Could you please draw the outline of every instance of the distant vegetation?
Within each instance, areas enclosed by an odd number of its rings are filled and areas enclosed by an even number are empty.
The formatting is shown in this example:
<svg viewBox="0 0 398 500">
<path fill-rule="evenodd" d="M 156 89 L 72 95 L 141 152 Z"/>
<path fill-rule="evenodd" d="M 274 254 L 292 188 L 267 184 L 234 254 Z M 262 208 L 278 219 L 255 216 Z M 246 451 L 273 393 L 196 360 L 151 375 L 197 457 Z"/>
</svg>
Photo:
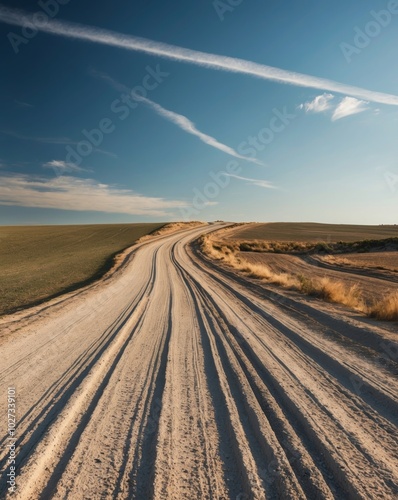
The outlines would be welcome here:
<svg viewBox="0 0 398 500">
<path fill-rule="evenodd" d="M 111 268 L 115 255 L 133 244 L 141 237 L 161 228 L 164 224 L 158 223 L 144 224 L 77 225 L 73 226 L 0 226 L 0 315 L 14 311 L 19 308 L 38 303 L 67 291 L 73 290 L 98 278 Z"/>
<path fill-rule="evenodd" d="M 377 239 L 347 242 L 343 241 L 327 243 L 328 242 L 280 241 L 252 240 L 230 239 L 230 238 L 223 240 L 223 245 L 228 246 L 231 250 L 245 252 L 262 252 L 279 253 L 302 254 L 310 253 L 331 254 L 339 254 L 356 252 L 360 253 L 364 252 L 389 251 L 398 250 L 398 237 L 393 238 Z"/>
</svg>

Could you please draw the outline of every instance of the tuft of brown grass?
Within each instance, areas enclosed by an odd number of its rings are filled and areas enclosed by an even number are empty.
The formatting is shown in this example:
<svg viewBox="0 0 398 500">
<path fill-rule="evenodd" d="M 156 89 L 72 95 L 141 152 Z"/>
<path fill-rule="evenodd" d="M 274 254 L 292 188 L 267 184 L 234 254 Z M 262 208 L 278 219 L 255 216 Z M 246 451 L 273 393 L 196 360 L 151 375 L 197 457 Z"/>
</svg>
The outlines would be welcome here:
<svg viewBox="0 0 398 500">
<path fill-rule="evenodd" d="M 387 296 L 371 305 L 368 310 L 368 315 L 377 319 L 382 320 L 394 321 L 398 321 L 398 291 Z"/>
<path fill-rule="evenodd" d="M 338 280 L 335 280 L 325 277 L 312 281 L 314 281 L 315 294 L 324 300 L 344 305 L 356 310 L 364 312 L 366 311 L 366 305 L 359 289 L 357 285 L 348 285 L 342 281 Z"/>
</svg>

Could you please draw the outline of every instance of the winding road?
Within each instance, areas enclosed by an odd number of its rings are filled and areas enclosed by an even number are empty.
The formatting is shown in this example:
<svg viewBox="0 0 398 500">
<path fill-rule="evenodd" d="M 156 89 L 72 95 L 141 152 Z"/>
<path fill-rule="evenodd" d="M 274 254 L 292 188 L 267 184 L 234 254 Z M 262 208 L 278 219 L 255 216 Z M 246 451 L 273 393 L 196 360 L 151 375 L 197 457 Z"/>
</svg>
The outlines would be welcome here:
<svg viewBox="0 0 398 500">
<path fill-rule="evenodd" d="M 112 275 L 84 289 L 20 315 L 1 320 L 0 414 L 6 415 L 7 387 L 15 387 L 17 412 L 16 441 L 16 493 L 7 493 L 6 474 L 9 468 L 6 421 L 2 425 L 0 497 L 24 499 L 176 499 L 392 499 L 398 497 L 398 461 L 397 428 L 398 417 L 397 344 L 391 331 L 377 323 L 358 319 L 331 305 L 318 306 L 317 301 L 248 280 L 204 259 L 193 243 L 199 235 L 222 226 L 212 225 L 154 238 L 127 251 L 121 265 Z"/>
</svg>

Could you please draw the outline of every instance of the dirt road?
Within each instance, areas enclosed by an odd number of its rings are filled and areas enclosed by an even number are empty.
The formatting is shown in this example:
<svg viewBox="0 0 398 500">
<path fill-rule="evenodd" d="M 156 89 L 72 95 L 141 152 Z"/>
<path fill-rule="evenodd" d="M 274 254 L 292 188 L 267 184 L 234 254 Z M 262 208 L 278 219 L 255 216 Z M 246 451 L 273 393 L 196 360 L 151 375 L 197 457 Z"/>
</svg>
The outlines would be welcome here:
<svg viewBox="0 0 398 500">
<path fill-rule="evenodd" d="M 6 422 L 2 423 L 1 465 L 2 469 L 1 495 L 21 499 L 219 499 L 390 499 L 398 497 L 398 455 L 396 426 L 398 418 L 397 344 L 391 331 L 375 323 L 365 323 L 328 305 L 319 306 L 301 297 L 244 280 L 203 260 L 190 242 L 205 230 L 201 228 L 149 241 L 128 255 L 123 266 L 110 278 L 58 302 L 22 316 L 2 320 L 0 384 L 1 415 L 6 415 L 7 387 L 15 387 L 17 412 L 16 441 L 16 494 L 7 494 L 6 475 L 9 469 Z"/>
</svg>

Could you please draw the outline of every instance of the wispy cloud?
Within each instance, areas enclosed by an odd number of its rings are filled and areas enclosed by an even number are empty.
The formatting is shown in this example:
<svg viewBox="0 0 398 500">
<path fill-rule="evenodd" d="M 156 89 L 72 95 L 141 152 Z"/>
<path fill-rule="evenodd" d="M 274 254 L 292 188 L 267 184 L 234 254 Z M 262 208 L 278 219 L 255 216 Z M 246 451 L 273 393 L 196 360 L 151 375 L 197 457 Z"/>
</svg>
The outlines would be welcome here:
<svg viewBox="0 0 398 500">
<path fill-rule="evenodd" d="M 88 71 L 88 74 L 93 77 L 96 78 L 103 80 L 116 90 L 120 92 L 126 93 L 130 94 L 131 90 L 128 86 L 117 81 L 109 75 L 96 69 L 92 67 L 90 67 Z"/>
<path fill-rule="evenodd" d="M 340 103 L 335 110 L 332 116 L 332 122 L 348 116 L 360 113 L 369 109 L 367 105 L 368 102 L 350 97 L 345 97 Z"/>
<path fill-rule="evenodd" d="M 319 89 L 355 97 L 367 101 L 398 106 L 398 96 L 374 91 L 337 82 L 332 80 L 290 71 L 241 59 L 197 51 L 129 35 L 121 34 L 107 30 L 56 20 L 49 20 L 48 22 L 36 27 L 41 31 L 55 35 L 117 47 L 129 50 L 142 52 L 182 62 L 190 63 L 204 67 L 250 75 L 260 78 L 303 87 Z M 0 7 L 0 21 L 13 25 L 24 26 L 31 15 L 24 11 Z"/>
<path fill-rule="evenodd" d="M 231 147 L 220 142 L 213 137 L 198 130 L 195 124 L 185 116 L 165 108 L 152 100 L 145 98 L 134 93 L 126 86 L 118 82 L 108 75 L 91 69 L 90 73 L 94 76 L 101 78 L 117 90 L 121 92 L 124 92 L 132 96 L 134 100 L 143 103 L 153 110 L 159 115 L 177 126 L 186 132 L 197 137 L 206 144 L 227 154 L 240 159 L 255 163 L 259 165 L 264 166 L 259 160 L 241 155 Z"/>
<path fill-rule="evenodd" d="M 276 186 L 271 183 L 271 182 L 264 180 L 249 178 L 240 176 L 233 174 L 228 174 L 226 173 L 227 176 L 241 180 L 246 182 L 246 184 L 249 184 L 264 188 L 271 189 L 276 189 Z"/>
<path fill-rule="evenodd" d="M 16 99 L 14 101 L 17 106 L 21 108 L 32 108 L 35 107 L 31 104 L 23 101 L 20 101 Z"/>
<path fill-rule="evenodd" d="M 22 134 L 9 130 L 1 130 L 1 133 L 14 138 L 27 141 L 39 142 L 49 144 L 78 144 L 67 137 L 47 137 L 29 136 Z"/>
<path fill-rule="evenodd" d="M 13 131 L 5 130 L 1 130 L 0 133 L 4 134 L 11 137 L 21 140 L 37 142 L 45 144 L 64 145 L 76 145 L 79 143 L 73 140 L 68 137 L 51 137 L 29 136 L 24 135 Z M 115 158 L 119 157 L 115 153 L 100 149 L 101 148 L 93 148 L 95 152 L 108 156 Z"/>
<path fill-rule="evenodd" d="M 187 206 L 184 202 L 140 195 L 130 190 L 100 183 L 92 179 L 84 179 L 68 176 L 62 176 L 54 178 L 47 178 L 24 175 L 0 175 L 0 205 L 5 205 L 79 211 L 91 211 L 137 215 L 143 215 L 161 217 L 170 215 L 170 210 Z"/>
<path fill-rule="evenodd" d="M 331 102 L 335 96 L 329 93 L 325 93 L 315 97 L 312 101 L 306 102 L 299 105 L 299 109 L 304 109 L 308 113 L 320 113 L 329 109 L 333 106 Z"/>
<path fill-rule="evenodd" d="M 50 168 L 54 170 L 59 176 L 65 173 L 92 172 L 92 170 L 83 168 L 73 163 L 68 162 L 61 160 L 53 160 L 42 165 L 44 168 Z"/>
</svg>

